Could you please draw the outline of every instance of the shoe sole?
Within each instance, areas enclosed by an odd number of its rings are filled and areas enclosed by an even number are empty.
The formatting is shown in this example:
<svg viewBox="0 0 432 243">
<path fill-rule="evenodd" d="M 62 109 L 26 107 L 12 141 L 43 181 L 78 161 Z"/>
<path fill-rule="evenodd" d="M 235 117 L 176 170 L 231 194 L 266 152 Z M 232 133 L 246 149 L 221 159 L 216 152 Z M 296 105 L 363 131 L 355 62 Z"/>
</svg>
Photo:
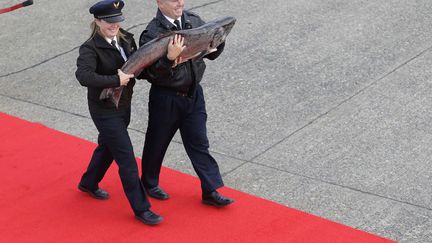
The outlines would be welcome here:
<svg viewBox="0 0 432 243">
<path fill-rule="evenodd" d="M 169 198 L 170 197 L 166 197 L 160 198 L 162 197 L 156 197 L 149 194 L 146 194 L 150 197 L 158 200 L 168 200 Z"/>
<path fill-rule="evenodd" d="M 152 198 L 159 200 L 166 200 L 170 198 L 169 195 L 166 197 L 159 197 L 152 195 L 151 194 L 147 189 L 146 191 L 147 195 Z"/>
<path fill-rule="evenodd" d="M 227 206 L 233 203 L 234 201 L 231 202 L 227 204 L 217 204 L 209 201 L 203 200 L 202 201 L 203 204 L 213 206 L 218 208 L 222 208 Z"/>
<path fill-rule="evenodd" d="M 163 220 L 163 218 L 162 218 L 158 221 L 152 222 L 146 221 L 143 219 L 139 217 L 135 216 L 136 219 L 147 225 L 156 225 L 160 224 Z"/>
<path fill-rule="evenodd" d="M 109 198 L 109 196 L 105 197 L 99 197 L 94 194 L 89 190 L 85 188 L 80 185 L 79 184 L 78 189 L 81 191 L 86 193 L 92 197 L 99 200 L 108 200 Z"/>
</svg>

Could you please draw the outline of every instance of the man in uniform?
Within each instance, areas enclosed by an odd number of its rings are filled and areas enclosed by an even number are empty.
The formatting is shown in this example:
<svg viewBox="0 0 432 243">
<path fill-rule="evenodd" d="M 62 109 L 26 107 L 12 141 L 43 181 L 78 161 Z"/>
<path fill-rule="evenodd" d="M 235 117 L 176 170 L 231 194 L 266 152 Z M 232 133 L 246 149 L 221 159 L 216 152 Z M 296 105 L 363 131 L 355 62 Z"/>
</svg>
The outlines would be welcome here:
<svg viewBox="0 0 432 243">
<path fill-rule="evenodd" d="M 200 82 L 203 76 L 206 66 L 202 57 L 196 60 L 189 60 L 184 62 L 165 56 L 144 71 L 147 80 L 152 84 L 149 99 L 149 118 L 142 158 L 142 182 L 150 197 L 162 200 L 168 199 L 169 195 L 159 186 L 159 176 L 162 162 L 168 146 L 177 130 L 180 132 L 184 147 L 201 182 L 202 196 L 202 202 L 211 206 L 222 207 L 230 204 L 234 201 L 218 193 L 217 189 L 224 185 L 217 162 L 208 152 L 209 144 L 207 136 L 206 123 L 207 117 L 203 92 Z M 165 33 L 175 30 L 197 28 L 205 23 L 198 15 L 184 10 L 184 0 L 156 0 L 158 7 L 156 16 L 148 25 L 141 35 L 140 40 L 140 46 Z M 217 50 L 203 57 L 212 60 L 216 59 L 223 51 L 225 43 L 221 43 Z"/>
</svg>

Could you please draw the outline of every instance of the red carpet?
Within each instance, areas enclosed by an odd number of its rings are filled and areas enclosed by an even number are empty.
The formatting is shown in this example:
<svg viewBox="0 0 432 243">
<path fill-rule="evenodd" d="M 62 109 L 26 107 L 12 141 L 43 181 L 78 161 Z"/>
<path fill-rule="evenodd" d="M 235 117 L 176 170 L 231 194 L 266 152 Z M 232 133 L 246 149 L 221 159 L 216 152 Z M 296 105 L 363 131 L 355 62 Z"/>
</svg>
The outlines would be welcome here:
<svg viewBox="0 0 432 243">
<path fill-rule="evenodd" d="M 225 195 L 235 198 L 236 202 L 229 207 L 221 209 L 212 208 L 201 204 L 200 199 L 199 181 L 194 177 L 163 167 L 162 177 L 162 186 L 173 196 L 167 201 L 152 201 L 154 210 L 164 216 L 165 220 L 161 225 L 150 227 L 135 220 L 122 189 L 115 163 L 110 169 L 100 186 L 110 192 L 111 198 L 106 201 L 95 200 L 76 189 L 80 176 L 85 169 L 95 144 L 48 128 L 42 125 L 28 122 L 0 113 L 0 216 L 0 242 L 161 242 L 332 242 L 394 242 L 379 237 L 262 199 L 228 188 L 221 190 Z"/>
</svg>

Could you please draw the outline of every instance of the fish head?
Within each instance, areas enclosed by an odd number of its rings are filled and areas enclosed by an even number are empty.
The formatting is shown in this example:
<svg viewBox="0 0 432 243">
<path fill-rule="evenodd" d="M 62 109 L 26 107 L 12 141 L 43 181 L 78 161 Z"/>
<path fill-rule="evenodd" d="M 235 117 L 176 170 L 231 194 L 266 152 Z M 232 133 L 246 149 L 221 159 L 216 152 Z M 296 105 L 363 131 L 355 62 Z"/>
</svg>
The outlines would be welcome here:
<svg viewBox="0 0 432 243">
<path fill-rule="evenodd" d="M 225 41 L 226 38 L 235 24 L 236 20 L 234 17 L 224 17 L 214 21 L 215 28 L 211 45 L 210 44 L 211 48 L 215 48 Z"/>
</svg>

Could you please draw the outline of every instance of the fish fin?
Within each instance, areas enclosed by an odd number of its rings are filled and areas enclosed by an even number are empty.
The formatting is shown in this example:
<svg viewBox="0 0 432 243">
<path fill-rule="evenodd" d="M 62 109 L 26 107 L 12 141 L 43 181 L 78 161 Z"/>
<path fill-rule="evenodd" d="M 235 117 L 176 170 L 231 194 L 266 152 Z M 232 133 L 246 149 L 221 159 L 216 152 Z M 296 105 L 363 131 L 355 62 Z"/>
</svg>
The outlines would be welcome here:
<svg viewBox="0 0 432 243">
<path fill-rule="evenodd" d="M 100 100 L 109 100 L 114 103 L 117 109 L 118 109 L 118 106 L 121 95 L 123 90 L 123 86 L 119 86 L 121 87 L 111 88 L 107 88 L 103 89 L 99 97 Z"/>
<path fill-rule="evenodd" d="M 103 89 L 99 97 L 100 100 L 105 100 L 110 98 L 110 93 L 113 92 L 109 90 L 112 88 L 107 88 Z"/>
<path fill-rule="evenodd" d="M 111 100 L 115 105 L 118 110 L 118 108 L 119 102 L 121 97 L 124 86 L 119 86 L 121 87 L 114 88 L 114 92 L 112 98 L 111 96 Z"/>
<path fill-rule="evenodd" d="M 202 58 L 208 54 L 212 53 L 213 52 L 217 51 L 217 48 L 213 48 L 211 49 L 202 51 L 201 53 L 198 53 L 190 58 L 191 59 L 194 61 L 198 60 L 198 59 Z"/>
<path fill-rule="evenodd" d="M 209 53 L 211 53 L 207 50 L 205 50 L 203 51 L 199 53 L 198 53 L 190 58 L 191 59 L 193 60 L 191 61 L 195 61 L 201 58 L 202 58 Z"/>
</svg>

